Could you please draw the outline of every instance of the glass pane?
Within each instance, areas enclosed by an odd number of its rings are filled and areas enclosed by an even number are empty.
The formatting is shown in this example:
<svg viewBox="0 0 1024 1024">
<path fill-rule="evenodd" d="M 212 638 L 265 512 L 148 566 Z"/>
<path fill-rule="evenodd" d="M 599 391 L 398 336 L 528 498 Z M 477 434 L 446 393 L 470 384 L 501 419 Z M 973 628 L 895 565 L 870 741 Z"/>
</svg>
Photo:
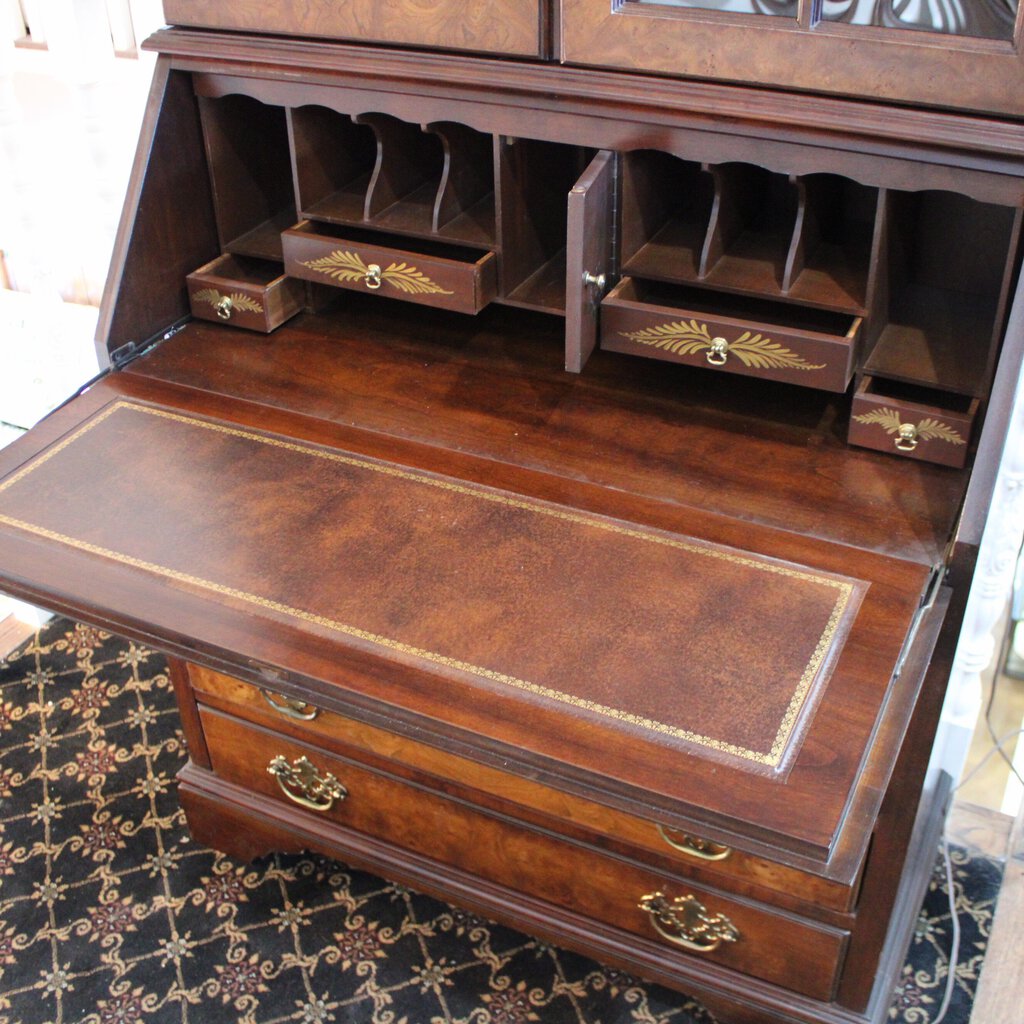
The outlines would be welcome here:
<svg viewBox="0 0 1024 1024">
<path fill-rule="evenodd" d="M 782 16 L 796 19 L 800 0 L 630 0 L 634 2 L 694 9 L 725 11 L 734 13 Z"/>
<path fill-rule="evenodd" d="M 823 0 L 822 17 L 824 21 L 941 33 L 958 36 L 987 38 L 1012 41 L 1019 0 Z"/>
</svg>

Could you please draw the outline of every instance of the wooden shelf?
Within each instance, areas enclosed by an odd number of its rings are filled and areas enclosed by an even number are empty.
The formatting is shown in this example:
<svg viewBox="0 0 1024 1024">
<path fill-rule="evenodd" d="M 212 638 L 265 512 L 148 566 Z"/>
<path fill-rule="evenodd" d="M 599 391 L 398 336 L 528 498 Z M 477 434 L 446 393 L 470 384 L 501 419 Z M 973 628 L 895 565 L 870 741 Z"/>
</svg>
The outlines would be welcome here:
<svg viewBox="0 0 1024 1024">
<path fill-rule="evenodd" d="M 864 369 L 873 375 L 967 395 L 980 396 L 985 395 L 988 352 L 993 326 L 990 312 L 973 304 L 962 295 L 933 287 L 917 285 L 907 287 L 901 297 L 899 307 L 892 312 L 890 322 L 884 326 Z"/>
<path fill-rule="evenodd" d="M 508 295 L 505 300 L 507 304 L 559 315 L 565 315 L 566 297 L 566 253 L 564 249 L 539 268 Z"/>
<path fill-rule="evenodd" d="M 224 251 L 233 254 L 279 261 L 283 260 L 282 245 L 280 236 L 282 231 L 296 223 L 297 217 L 294 209 L 286 209 L 260 224 L 251 230 L 225 244 Z"/>
</svg>

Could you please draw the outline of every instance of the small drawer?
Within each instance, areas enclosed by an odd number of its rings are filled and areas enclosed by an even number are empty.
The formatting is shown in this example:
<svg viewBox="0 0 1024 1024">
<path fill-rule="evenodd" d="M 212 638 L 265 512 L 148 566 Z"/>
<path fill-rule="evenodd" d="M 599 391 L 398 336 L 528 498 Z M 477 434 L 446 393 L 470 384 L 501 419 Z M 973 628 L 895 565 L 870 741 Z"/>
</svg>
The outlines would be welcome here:
<svg viewBox="0 0 1024 1024">
<path fill-rule="evenodd" d="M 213 320 L 265 333 L 269 333 L 300 311 L 304 304 L 305 286 L 298 281 L 285 276 L 279 263 L 255 258 L 226 254 L 219 257 L 190 274 L 186 279 L 192 314 L 198 318 Z"/>
<path fill-rule="evenodd" d="M 844 393 L 852 377 L 862 318 L 806 307 L 663 284 L 626 277 L 601 301 L 600 345 L 603 349 L 801 385 Z"/>
<path fill-rule="evenodd" d="M 373 293 L 416 303 L 467 313 L 477 313 L 495 297 L 497 286 L 495 254 L 434 241 L 398 237 L 381 233 L 304 221 L 282 234 L 286 272 L 293 276 L 337 287 Z"/>
<path fill-rule="evenodd" d="M 450 798 L 361 763 L 353 753 L 329 753 L 202 707 L 200 715 L 217 777 L 297 809 L 329 841 L 332 826 L 358 832 L 586 916 L 663 946 L 666 962 L 702 958 L 823 1000 L 830 997 L 849 933 L 752 902 L 686 883 L 479 809 L 463 800 Z M 700 909 L 709 921 L 699 921 Z"/>
<path fill-rule="evenodd" d="M 849 443 L 902 456 L 957 468 L 964 466 L 969 449 L 972 429 L 979 405 L 978 399 L 866 376 L 861 382 L 853 398 L 848 434 Z"/>
<path fill-rule="evenodd" d="M 272 675 L 263 688 L 203 667 L 188 665 L 189 680 L 200 701 L 305 742 L 330 748 L 339 743 L 366 756 L 382 759 L 399 775 L 411 768 L 425 783 L 442 792 L 455 784 L 472 799 L 556 831 L 564 831 L 677 876 L 808 914 L 823 911 L 847 912 L 852 908 L 857 888 L 710 841 L 698 833 L 686 834 L 658 823 L 468 759 L 396 733 L 386 731 L 307 702 L 291 699 L 276 691 Z"/>
</svg>

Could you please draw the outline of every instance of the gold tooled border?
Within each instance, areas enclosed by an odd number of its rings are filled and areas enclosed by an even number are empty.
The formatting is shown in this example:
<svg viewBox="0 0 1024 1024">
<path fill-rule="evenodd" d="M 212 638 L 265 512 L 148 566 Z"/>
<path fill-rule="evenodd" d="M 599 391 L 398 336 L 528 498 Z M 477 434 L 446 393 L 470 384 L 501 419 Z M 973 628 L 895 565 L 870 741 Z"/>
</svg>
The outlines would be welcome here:
<svg viewBox="0 0 1024 1024">
<path fill-rule="evenodd" d="M 806 697 L 825 660 L 856 587 L 852 581 L 741 554 L 725 548 L 633 528 L 602 517 L 572 511 L 476 485 L 462 484 L 448 478 L 279 438 L 119 399 L 59 442 L 0 482 L 0 493 L 7 490 L 117 412 L 124 410 L 158 417 L 437 488 L 674 548 L 835 589 L 838 595 L 831 614 L 785 712 L 769 752 L 759 752 L 610 707 L 545 686 L 433 652 L 206 579 L 114 551 L 0 513 L 0 523 L 179 582 L 185 583 L 346 635 L 415 658 L 489 680 L 771 768 L 779 767 Z"/>
</svg>

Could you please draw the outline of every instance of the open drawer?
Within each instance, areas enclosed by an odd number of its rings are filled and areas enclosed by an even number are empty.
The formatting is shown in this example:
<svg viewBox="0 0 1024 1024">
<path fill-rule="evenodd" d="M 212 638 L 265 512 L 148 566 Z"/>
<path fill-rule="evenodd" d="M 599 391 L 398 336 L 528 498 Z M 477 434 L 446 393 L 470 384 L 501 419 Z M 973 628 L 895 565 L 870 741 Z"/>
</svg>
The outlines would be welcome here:
<svg viewBox="0 0 1024 1024">
<path fill-rule="evenodd" d="M 469 313 L 477 313 L 494 298 L 497 288 L 496 257 L 493 251 L 484 252 L 442 242 L 401 238 L 367 230 L 304 221 L 281 234 L 287 274 L 326 285 L 378 294 L 420 304 Z"/>
<path fill-rule="evenodd" d="M 268 334 L 298 312 L 303 306 L 305 286 L 299 281 L 285 276 L 280 263 L 250 257 L 224 254 L 188 275 L 186 279 L 192 315 L 203 319 L 216 320 Z"/>
<path fill-rule="evenodd" d="M 429 448 L 221 397 L 121 372 L 100 383 L 0 454 L 0 586 L 241 679 L 275 679 L 275 689 L 387 729 L 678 829 L 687 829 L 852 886 L 860 870 L 879 805 L 920 686 L 920 672 L 899 672 L 930 579 L 928 566 L 747 523 L 667 505 L 638 505 L 611 491 L 595 512 L 586 487 L 567 482 L 555 504 L 541 474 L 520 476 L 515 490 L 495 488 L 491 463 L 475 457 L 446 462 Z"/>
<path fill-rule="evenodd" d="M 600 346 L 604 349 L 839 392 L 845 391 L 853 375 L 857 345 L 862 321 L 859 317 L 790 304 L 677 286 L 626 277 L 601 301 Z"/>
</svg>

